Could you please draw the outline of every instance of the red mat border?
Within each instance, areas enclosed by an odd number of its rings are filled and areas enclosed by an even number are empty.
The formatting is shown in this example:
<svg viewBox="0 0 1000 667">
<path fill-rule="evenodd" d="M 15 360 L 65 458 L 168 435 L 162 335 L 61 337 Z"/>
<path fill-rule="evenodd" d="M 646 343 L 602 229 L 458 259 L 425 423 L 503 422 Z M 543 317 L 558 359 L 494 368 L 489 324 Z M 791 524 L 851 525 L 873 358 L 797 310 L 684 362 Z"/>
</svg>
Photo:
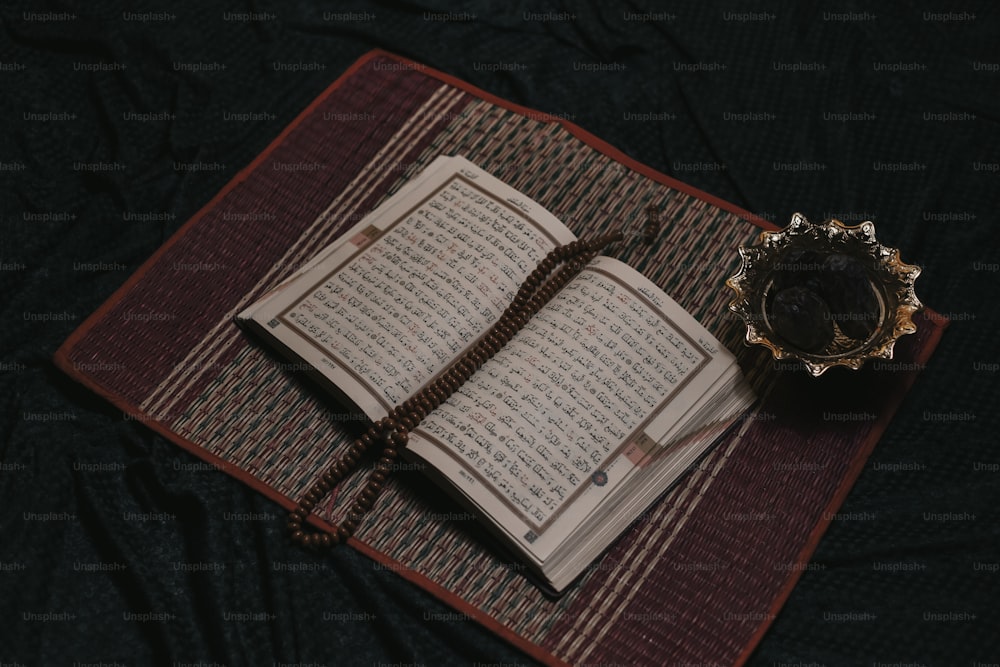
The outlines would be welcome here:
<svg viewBox="0 0 1000 667">
<path fill-rule="evenodd" d="M 381 49 L 375 49 L 361 56 L 300 113 L 254 160 L 236 174 L 219 192 L 185 223 L 67 338 L 54 354 L 54 364 L 72 378 L 162 436 L 291 511 L 296 503 L 241 469 L 171 431 L 165 424 L 146 418 L 140 408 L 99 384 L 77 368 L 70 359 L 72 350 L 98 321 L 129 293 L 151 267 L 231 191 L 245 180 L 286 138 L 292 131 L 349 78 L 376 58 L 388 58 L 493 104 L 540 121 L 558 123 L 571 134 L 594 149 L 650 179 L 730 212 L 765 230 L 777 230 L 778 226 L 744 209 L 642 164 L 586 130 L 562 118 L 508 101 L 470 84 L 454 76 Z M 392 571 L 453 607 L 520 649 L 533 658 L 549 665 L 568 665 L 538 645 L 523 638 L 450 591 L 352 537 L 348 545 L 377 562 L 391 566 Z M 821 519 L 813 529 L 798 557 L 798 566 L 808 562 L 837 509 L 841 506 L 899 405 L 915 380 L 917 372 L 912 372 L 902 384 L 887 416 L 876 424 L 858 452 Z M 765 620 L 761 623 L 734 665 L 739 667 L 745 663 L 770 626 L 801 576 L 803 567 L 792 568 L 784 586 L 778 593 Z M 950 321 L 928 309 L 924 312 L 933 330 L 915 362 L 925 365 Z M 313 515 L 309 521 L 320 529 L 331 528 Z"/>
</svg>

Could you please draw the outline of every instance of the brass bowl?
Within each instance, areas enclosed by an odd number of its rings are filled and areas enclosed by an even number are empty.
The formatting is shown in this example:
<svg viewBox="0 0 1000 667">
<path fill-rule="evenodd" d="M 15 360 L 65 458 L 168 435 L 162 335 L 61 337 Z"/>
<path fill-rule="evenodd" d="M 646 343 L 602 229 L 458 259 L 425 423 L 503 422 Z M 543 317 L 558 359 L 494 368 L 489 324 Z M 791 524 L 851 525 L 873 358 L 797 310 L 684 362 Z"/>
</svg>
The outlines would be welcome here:
<svg viewBox="0 0 1000 667">
<path fill-rule="evenodd" d="M 857 370 L 869 358 L 892 359 L 894 344 L 899 337 L 917 331 L 911 316 L 923 308 L 914 291 L 914 284 L 921 268 L 901 262 L 898 250 L 881 245 L 876 239 L 874 223 L 867 221 L 855 226 L 847 226 L 835 219 L 815 226 L 797 212 L 787 227 L 779 232 L 761 232 L 757 245 L 739 247 L 743 266 L 725 282 L 735 293 L 728 307 L 741 317 L 747 328 L 745 339 L 746 345 L 759 344 L 771 349 L 774 359 L 792 359 L 800 361 L 805 369 L 815 378 L 834 366 L 844 366 Z M 819 351 L 811 352 L 796 348 L 773 330 L 768 313 L 768 303 L 781 259 L 794 249 L 814 251 L 821 255 L 843 253 L 861 260 L 878 302 L 879 313 L 875 330 L 864 340 L 853 339 L 844 334 L 834 321 L 834 339 Z"/>
</svg>

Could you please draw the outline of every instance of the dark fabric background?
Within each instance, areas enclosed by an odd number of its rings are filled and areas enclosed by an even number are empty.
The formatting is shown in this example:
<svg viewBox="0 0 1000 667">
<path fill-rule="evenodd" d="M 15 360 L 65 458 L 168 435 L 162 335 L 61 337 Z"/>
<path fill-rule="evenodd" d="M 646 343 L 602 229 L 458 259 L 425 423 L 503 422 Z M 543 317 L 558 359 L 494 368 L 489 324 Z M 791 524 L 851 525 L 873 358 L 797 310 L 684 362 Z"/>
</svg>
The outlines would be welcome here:
<svg viewBox="0 0 1000 667">
<path fill-rule="evenodd" d="M 47 665 L 73 662 L 374 665 L 392 663 L 435 665 L 532 664 L 522 653 L 349 549 L 318 559 L 288 547 L 276 506 L 121 415 L 54 369 L 51 355 L 72 330 L 341 72 L 368 49 L 382 47 L 458 76 L 506 99 L 568 118 L 639 160 L 783 225 L 796 210 L 817 221 L 834 214 L 849 223 L 873 218 L 882 240 L 925 269 L 916 286 L 923 301 L 955 320 L 825 536 L 784 609 L 749 661 L 749 665 L 967 665 L 1000 660 L 996 595 L 1000 588 L 997 425 L 998 204 L 1000 200 L 1000 21 L 994 3 L 900 3 L 808 3 L 560 4 L 556 2 L 466 3 L 444 8 L 420 0 L 393 5 L 259 1 L 7 3 L 0 10 L 0 262 L 0 396 L 0 662 Z M 184 172 L 175 162 L 219 163 L 217 171 Z M 218 71 L 182 72 L 175 63 L 218 63 Z M 227 121 L 229 113 L 267 113 L 260 121 Z M 121 164 L 115 171 L 90 172 L 81 163 Z"/>
</svg>

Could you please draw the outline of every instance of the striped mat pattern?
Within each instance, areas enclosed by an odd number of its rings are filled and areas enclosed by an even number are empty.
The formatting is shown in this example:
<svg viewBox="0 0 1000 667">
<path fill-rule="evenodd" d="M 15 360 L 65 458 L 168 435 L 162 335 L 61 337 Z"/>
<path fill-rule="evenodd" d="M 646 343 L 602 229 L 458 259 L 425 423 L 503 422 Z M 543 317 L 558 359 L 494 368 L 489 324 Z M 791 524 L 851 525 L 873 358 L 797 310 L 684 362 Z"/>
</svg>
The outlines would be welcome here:
<svg viewBox="0 0 1000 667">
<path fill-rule="evenodd" d="M 56 356 L 61 367 L 138 419 L 288 507 L 363 425 L 358 415 L 338 410 L 302 380 L 295 367 L 256 345 L 233 322 L 234 315 L 294 271 L 440 154 L 461 154 L 538 201 L 582 236 L 617 224 L 638 229 L 650 204 L 659 208 L 664 227 L 653 248 L 636 242 L 615 254 L 648 275 L 735 352 L 764 403 L 658 503 L 563 597 L 553 601 L 526 579 L 519 564 L 505 561 L 483 543 L 470 516 L 428 492 L 420 473 L 403 470 L 391 480 L 352 544 L 427 589 L 547 664 L 737 664 L 743 661 L 775 615 L 909 383 L 913 373 L 868 373 L 863 392 L 839 390 L 861 374 L 808 381 L 775 365 L 764 352 L 741 345 L 743 328 L 728 312 L 724 280 L 738 265 L 736 246 L 751 242 L 759 232 L 747 214 L 638 165 L 574 126 L 506 103 L 442 74 L 382 52 L 373 52 L 354 65 L 182 229 L 64 344 Z M 918 362 L 928 357 L 940 333 L 940 323 L 922 317 L 919 332 L 899 344 L 897 359 Z M 358 475 L 345 483 L 316 511 L 323 519 L 338 519 L 337 497 L 350 494 L 362 483 Z M 853 421 L 825 418 L 857 408 L 873 418 Z"/>
</svg>

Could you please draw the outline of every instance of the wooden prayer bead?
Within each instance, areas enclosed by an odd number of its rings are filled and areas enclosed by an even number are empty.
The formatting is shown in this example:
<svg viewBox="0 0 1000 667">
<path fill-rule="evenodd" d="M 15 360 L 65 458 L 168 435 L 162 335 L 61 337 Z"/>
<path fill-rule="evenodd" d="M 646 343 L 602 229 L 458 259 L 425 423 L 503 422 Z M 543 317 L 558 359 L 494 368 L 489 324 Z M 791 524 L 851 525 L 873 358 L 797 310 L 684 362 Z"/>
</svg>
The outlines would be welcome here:
<svg viewBox="0 0 1000 667">
<path fill-rule="evenodd" d="M 505 310 L 484 337 L 448 370 L 427 387 L 390 410 L 386 417 L 376 422 L 350 446 L 344 455 L 330 466 L 304 495 L 289 515 L 287 529 L 292 541 L 305 547 L 325 549 L 349 539 L 368 510 L 372 507 L 399 455 L 398 450 L 406 446 L 410 433 L 426 416 L 443 403 L 488 360 L 510 341 L 545 304 L 608 243 L 620 240 L 623 236 L 619 231 L 589 240 L 578 240 L 555 248 L 544 257 L 524 281 Z M 304 522 L 315 506 L 342 479 L 351 473 L 366 450 L 376 443 L 382 444 L 382 451 L 364 487 L 351 505 L 351 511 L 332 534 L 305 532 Z"/>
</svg>

